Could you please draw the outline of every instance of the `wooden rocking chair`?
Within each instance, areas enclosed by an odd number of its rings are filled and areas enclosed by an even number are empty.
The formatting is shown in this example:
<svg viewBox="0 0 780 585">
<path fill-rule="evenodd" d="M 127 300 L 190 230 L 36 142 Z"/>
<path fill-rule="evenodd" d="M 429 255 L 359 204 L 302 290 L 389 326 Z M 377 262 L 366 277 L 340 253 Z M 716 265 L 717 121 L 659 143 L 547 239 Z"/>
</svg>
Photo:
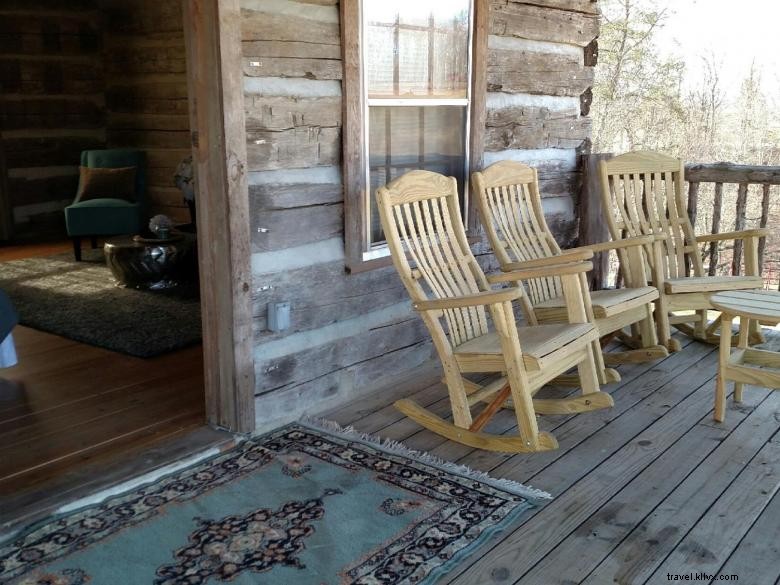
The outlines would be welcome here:
<svg viewBox="0 0 780 585">
<path fill-rule="evenodd" d="M 578 260 L 585 255 L 612 249 L 627 250 L 633 257 L 642 256 L 643 246 L 653 241 L 649 237 L 610 242 L 561 251 L 545 219 L 538 184 L 536 169 L 515 161 L 502 161 L 492 165 L 483 171 L 472 173 L 472 184 L 489 241 L 504 272 Z M 605 383 L 618 379 L 613 371 L 604 369 L 604 365 L 645 362 L 668 356 L 668 349 L 663 345 L 658 345 L 653 318 L 653 303 L 660 296 L 654 287 L 648 286 L 643 269 L 644 262 L 636 262 L 640 273 L 627 281 L 629 287 L 589 292 L 585 274 L 580 275 L 586 309 L 591 321 L 596 325 L 600 337 L 607 341 L 614 334 L 621 334 L 625 343 L 637 348 L 622 352 L 604 353 L 602 359 L 600 347 L 596 346 L 597 364 L 604 372 L 600 382 Z M 567 314 L 561 279 L 555 276 L 546 276 L 527 282 L 527 291 L 539 322 L 556 322 L 565 321 Z M 622 332 L 627 326 L 632 329 L 630 334 Z"/>
<path fill-rule="evenodd" d="M 583 412 L 613 406 L 612 397 L 600 391 L 591 345 L 597 338 L 596 328 L 588 322 L 579 284 L 579 274 L 592 268 L 591 262 L 578 262 L 558 267 L 527 270 L 486 278 L 470 249 L 460 214 L 456 179 L 417 169 L 408 173 L 378 190 L 377 197 L 381 221 L 395 267 L 431 335 L 442 363 L 454 424 L 407 399 L 398 400 L 394 405 L 403 413 L 425 427 L 449 439 L 475 448 L 509 452 L 530 452 L 556 449 L 558 443 L 552 435 L 538 430 L 536 415 Z M 560 276 L 567 303 L 569 323 L 517 327 L 511 302 L 524 297 L 523 288 L 515 286 L 499 290 L 492 290 L 488 282 L 515 282 L 539 277 L 542 273 Z M 561 399 L 534 399 L 533 395 L 545 384 L 573 367 L 577 366 L 583 394 Z M 517 435 L 495 435 L 481 431 L 492 416 L 503 407 L 514 407 L 518 428 Z M 500 373 L 500 379 L 482 386 L 463 378 L 467 373 Z M 472 407 L 481 402 L 488 403 L 477 416 L 472 416 Z M 494 330 L 488 328 L 488 314 L 492 319 Z"/>
<path fill-rule="evenodd" d="M 683 199 L 684 165 L 681 160 L 654 152 L 639 151 L 618 156 L 599 164 L 603 202 L 609 229 L 614 240 L 653 235 L 653 243 L 647 246 L 646 259 L 649 265 L 651 281 L 659 292 L 655 314 L 659 336 L 669 338 L 669 350 L 680 350 L 680 342 L 670 339 L 670 325 L 696 339 L 710 343 L 719 343 L 720 317 L 708 324 L 707 311 L 713 308 L 709 297 L 720 291 L 764 288 L 758 264 L 758 240 L 769 232 L 765 229 L 754 229 L 710 235 L 696 236 Z M 745 250 L 745 276 L 709 276 L 704 273 L 699 247 L 703 242 L 743 239 Z M 621 254 L 620 263 L 624 275 L 635 269 L 636 259 Z M 751 343 L 764 340 L 757 323 L 751 323 Z M 684 310 L 688 314 L 674 314 Z"/>
</svg>

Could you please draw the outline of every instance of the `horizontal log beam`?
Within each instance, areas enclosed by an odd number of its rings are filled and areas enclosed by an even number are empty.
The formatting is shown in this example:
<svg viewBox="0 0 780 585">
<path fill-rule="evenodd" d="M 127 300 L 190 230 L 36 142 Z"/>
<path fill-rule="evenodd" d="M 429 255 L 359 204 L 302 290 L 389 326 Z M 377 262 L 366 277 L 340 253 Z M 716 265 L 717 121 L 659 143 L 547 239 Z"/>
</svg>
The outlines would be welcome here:
<svg viewBox="0 0 780 585">
<path fill-rule="evenodd" d="M 254 130 L 287 130 L 303 126 L 334 127 L 342 126 L 342 105 L 340 97 L 305 98 L 283 97 L 273 97 L 246 95 L 245 100 L 247 129 Z"/>
<path fill-rule="evenodd" d="M 249 130 L 247 136 L 248 171 L 256 171 L 289 168 L 304 168 L 321 165 L 338 165 L 341 157 L 341 133 L 340 128 L 305 126 L 281 131 Z"/>
<path fill-rule="evenodd" d="M 688 182 L 736 183 L 768 184 L 775 185 L 780 184 L 780 166 L 743 165 L 724 162 L 708 164 L 693 164 L 685 166 L 685 177 Z"/>
<path fill-rule="evenodd" d="M 535 3 L 503 2 L 492 2 L 490 13 L 490 33 L 502 36 L 513 36 L 533 40 L 565 43 L 585 48 L 599 33 L 599 16 L 594 13 L 574 12 L 549 6 L 540 6 Z"/>
<path fill-rule="evenodd" d="M 284 249 L 336 237 L 341 237 L 343 233 L 343 203 L 338 203 L 286 209 L 268 210 L 261 210 L 253 209 L 250 220 L 251 224 L 252 253 Z"/>
<path fill-rule="evenodd" d="M 599 8 L 597 0 L 491 0 L 492 4 L 496 6 L 516 4 L 528 4 L 541 7 L 553 8 L 573 12 L 579 12 L 592 15 L 599 15 Z"/>
<path fill-rule="evenodd" d="M 572 148 L 577 148 L 590 136 L 592 122 L 590 118 L 579 116 L 578 110 L 559 112 L 554 112 L 545 108 L 525 107 L 512 107 L 488 112 L 485 140 L 485 149 L 489 151 L 509 149 Z"/>
<path fill-rule="evenodd" d="M 594 77 L 594 68 L 584 66 L 582 54 L 577 56 L 565 53 L 548 53 L 524 50 L 511 50 L 491 48 L 488 54 L 488 91 L 579 97 L 585 90 L 593 85 Z"/>
<path fill-rule="evenodd" d="M 358 317 L 366 312 L 366 307 L 376 310 L 405 301 L 409 298 L 393 266 L 346 276 L 343 259 L 295 269 L 254 277 L 253 312 L 255 324 L 255 339 L 258 344 L 287 336 L 292 332 L 313 330 L 337 322 Z M 288 301 L 292 305 L 290 330 L 282 332 L 267 331 L 267 310 L 268 302 Z M 301 282 L 306 282 L 306 286 L 301 286 Z"/>
</svg>

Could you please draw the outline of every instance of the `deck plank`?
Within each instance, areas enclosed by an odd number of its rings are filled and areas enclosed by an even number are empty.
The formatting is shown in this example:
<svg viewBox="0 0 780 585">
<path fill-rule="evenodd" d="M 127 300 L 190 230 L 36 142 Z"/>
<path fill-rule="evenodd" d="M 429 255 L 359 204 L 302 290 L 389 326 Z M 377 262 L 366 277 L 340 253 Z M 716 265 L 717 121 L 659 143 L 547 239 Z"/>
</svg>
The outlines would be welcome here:
<svg viewBox="0 0 780 585">
<path fill-rule="evenodd" d="M 722 575 L 732 575 L 752 577 L 757 582 L 759 578 L 768 583 L 780 581 L 780 528 L 780 493 L 776 493 L 772 500 L 724 565 L 718 572 Z"/>
<path fill-rule="evenodd" d="M 619 493 L 597 512 L 591 516 L 557 547 L 554 555 L 548 555 L 518 582 L 524 584 L 545 583 L 550 585 L 581 582 L 645 518 L 686 479 L 691 470 L 701 466 L 715 471 L 725 462 L 735 463 L 769 439 L 775 430 L 771 422 L 780 402 L 780 395 L 756 391 L 748 395 L 742 408 L 732 411 L 724 425 L 710 425 L 711 416 L 709 411 L 704 418 L 660 457 L 638 475 Z M 609 574 L 600 573 L 593 582 L 641 583 L 641 576 L 628 569 L 630 563 L 622 563 L 621 573 Z M 695 506 L 706 509 L 707 502 L 697 497 L 686 503 L 686 507 Z M 642 531 L 642 545 L 652 548 L 652 538 Z M 564 566 L 559 559 L 567 556 L 572 560 Z M 710 482 L 719 480 L 718 476 L 710 478 Z M 721 480 L 728 482 L 728 474 Z"/>
<path fill-rule="evenodd" d="M 780 487 L 780 438 L 775 438 L 765 443 L 736 478 L 704 514 L 650 578 L 651 583 L 665 580 L 667 573 L 680 574 L 687 572 L 694 566 L 699 571 L 714 575 L 718 573 L 721 567 L 768 505 Z M 780 402 L 775 401 L 773 413 L 777 415 Z"/>
<path fill-rule="evenodd" d="M 661 455 L 710 410 L 712 401 L 712 383 L 708 376 L 701 385 L 692 384 L 693 377 L 685 379 L 681 376 L 655 391 L 642 405 L 621 416 L 598 432 L 586 443 L 581 443 L 545 470 L 533 477 L 532 486 L 553 493 L 555 499 L 540 509 L 513 532 L 505 535 L 489 553 L 474 557 L 476 562 L 451 581 L 454 583 L 489 583 L 496 571 L 518 579 L 548 554 L 566 537 L 591 515 L 597 511 L 646 467 Z M 526 470 L 513 466 L 511 458 L 502 471 L 493 475 L 527 482 Z M 711 354 L 690 369 L 712 368 Z"/>
<path fill-rule="evenodd" d="M 598 585 L 608 582 L 627 583 L 644 582 L 650 576 L 727 487 L 739 474 L 767 439 L 777 432 L 777 411 L 780 395 L 775 392 L 725 441 L 700 465 L 649 515 L 609 554 L 584 582 L 589 585 Z M 732 405 L 729 416 L 743 408 Z M 761 390 L 746 391 L 745 399 Z"/>
<path fill-rule="evenodd" d="M 370 406 L 334 413 L 339 421 L 454 462 L 550 491 L 556 499 L 532 511 L 516 526 L 487 543 L 439 582 L 460 585 L 519 585 L 630 584 L 666 582 L 666 562 L 692 573 L 701 567 L 696 557 L 687 552 L 686 534 L 707 533 L 706 550 L 717 551 L 712 566 L 755 582 L 773 583 L 780 573 L 774 562 L 777 548 L 778 481 L 775 475 L 749 469 L 752 461 L 771 466 L 770 446 L 777 450 L 777 434 L 780 427 L 780 393 L 757 388 L 747 388 L 743 404 L 730 404 L 725 424 L 711 421 L 717 358 L 717 348 L 683 338 L 686 348 L 655 363 L 620 367 L 622 382 L 604 387 L 615 399 L 614 409 L 571 416 L 540 416 L 539 429 L 555 433 L 561 448 L 547 453 L 510 455 L 477 450 L 446 440 L 400 416 L 390 403 L 405 393 L 442 416 L 449 417 L 445 386 L 434 383 L 406 386 L 383 401 L 376 396 Z M 708 510 L 722 500 L 720 514 L 749 510 L 733 536 L 725 538 L 717 526 L 718 515 L 708 519 Z M 511 433 L 517 426 L 512 411 L 501 411 L 489 424 L 490 432 Z M 770 559 L 754 564 L 738 559 L 750 556 Z M 732 493 L 728 490 L 731 483 L 751 487 Z M 757 489 L 763 492 L 756 503 L 746 501 Z M 563 396 L 571 389 L 544 389 Z"/>
</svg>

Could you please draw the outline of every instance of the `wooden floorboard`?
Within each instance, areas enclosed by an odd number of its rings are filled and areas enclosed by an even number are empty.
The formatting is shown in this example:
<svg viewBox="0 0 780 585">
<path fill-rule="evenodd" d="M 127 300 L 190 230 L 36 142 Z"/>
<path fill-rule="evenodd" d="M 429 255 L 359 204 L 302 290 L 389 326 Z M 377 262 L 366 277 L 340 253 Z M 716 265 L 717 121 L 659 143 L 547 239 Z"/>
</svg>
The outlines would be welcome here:
<svg viewBox="0 0 780 585">
<path fill-rule="evenodd" d="M 0 531 L 5 533 L 54 511 L 63 504 L 215 446 L 222 448 L 234 444 L 233 436 L 205 427 L 202 347 L 196 346 L 148 359 L 140 359 L 84 344 L 55 335 L 20 326 L 13 331 L 20 364 L 0 372 L 3 378 L 19 381 L 24 386 L 13 391 L 6 384 L 0 402 Z M 42 256 L 72 251 L 69 241 L 0 247 L 0 262 L 35 256 Z"/>
<path fill-rule="evenodd" d="M 720 571 L 720 575 L 746 575 L 750 573 L 763 575 L 767 583 L 777 582 L 780 578 L 780 493 L 775 493 L 773 499 L 739 544 Z"/>
<path fill-rule="evenodd" d="M 502 477 L 520 481 L 552 493 L 555 499 L 532 512 L 519 524 L 487 544 L 440 582 L 459 584 L 625 584 L 666 582 L 666 572 L 727 571 L 739 575 L 743 582 L 773 583 L 780 573 L 771 562 L 752 564 L 738 561 L 740 554 L 757 556 L 777 549 L 762 539 L 775 536 L 780 522 L 776 493 L 780 484 L 775 464 L 780 416 L 780 393 L 749 386 L 741 406 L 730 403 L 725 424 L 711 421 L 717 358 L 717 348 L 678 337 L 687 347 L 657 363 L 621 366 L 622 382 L 604 387 L 616 401 L 613 409 L 572 416 L 544 416 L 539 418 L 540 429 L 555 433 L 561 449 L 541 454 L 509 455 L 476 450 L 448 441 L 402 417 L 390 403 L 401 396 L 411 397 L 441 415 L 448 416 L 446 389 L 439 383 L 408 384 L 385 397 L 332 412 L 328 417 L 363 431 L 404 442 L 408 446 Z M 486 429 L 498 433 L 512 432 L 517 427 L 512 411 L 501 411 Z M 571 390 L 555 389 L 544 391 L 562 396 Z M 725 536 L 727 525 L 734 524 L 731 535 Z M 739 522 L 728 521 L 733 515 L 742 515 Z"/>
<path fill-rule="evenodd" d="M 751 433 L 752 422 L 758 421 L 766 424 L 765 413 L 771 413 L 780 403 L 774 401 L 757 412 L 752 421 L 746 422 L 750 409 L 742 408 L 729 417 L 724 425 L 709 425 L 709 413 L 632 480 L 595 513 L 590 516 L 556 547 L 554 555 L 548 555 L 521 579 L 518 583 L 557 583 L 582 580 L 582 575 L 588 575 L 606 557 L 651 514 L 660 515 L 666 507 L 665 500 L 700 464 L 710 465 L 715 452 L 724 453 L 730 452 Z M 650 556 L 648 548 L 662 548 L 661 539 L 672 530 L 676 519 L 672 518 L 659 534 L 652 536 L 640 528 L 637 533 L 639 548 L 632 551 L 634 555 L 641 549 L 645 567 Z M 623 561 L 616 573 L 610 577 L 610 582 L 617 574 L 618 582 L 642 582 L 642 577 L 636 570 L 638 566 Z M 699 507 L 698 514 L 702 513 L 701 506 L 707 507 L 706 501 L 691 492 L 692 500 L 686 504 L 690 512 Z M 766 394 L 754 393 L 746 398 L 746 405 L 754 408 L 756 402 L 766 401 Z M 602 583 L 609 576 L 601 573 L 591 578 L 593 583 Z M 570 554 L 571 562 L 562 567 L 558 559 Z M 679 533 L 679 526 L 673 532 Z"/>
<path fill-rule="evenodd" d="M 53 242 L 30 243 L 19 245 L 4 245 L 0 246 L 0 262 L 9 261 L 33 257 L 44 256 L 48 256 L 62 253 L 72 251 L 72 244 L 68 241 L 51 241 Z"/>
<path fill-rule="evenodd" d="M 183 437 L 205 426 L 201 347 L 193 347 L 150 359 L 134 358 L 24 327 L 17 327 L 14 332 L 20 364 L 2 371 L 2 377 L 23 383 L 21 390 L 3 396 L 0 407 L 0 524 L 7 523 L 27 503 L 47 498 L 47 489 L 56 492 L 51 501 L 63 502 L 66 493 L 94 484 L 90 476 L 79 471 L 99 462 L 103 466 L 122 459 L 127 474 L 139 472 L 131 463 L 158 442 Z"/>
<path fill-rule="evenodd" d="M 765 509 L 777 491 L 777 481 L 780 476 L 780 444 L 776 441 L 767 441 L 728 487 L 708 509 L 659 567 L 651 577 L 649 582 L 659 582 L 666 579 L 667 573 L 681 573 L 694 566 L 700 571 L 710 574 L 718 573 L 723 564 Z M 780 401 L 775 400 L 772 406 L 774 413 L 780 408 Z"/>
<path fill-rule="evenodd" d="M 26 489 L 0 499 L 4 513 L 0 513 L 0 535 L 12 533 L 18 529 L 50 515 L 63 505 L 112 487 L 130 479 L 158 470 L 168 465 L 213 449 L 225 450 L 235 445 L 235 438 L 228 433 L 203 426 L 199 420 L 184 421 L 177 425 L 167 424 L 135 436 L 131 442 L 126 442 L 123 450 L 92 450 L 81 455 L 77 465 L 72 462 L 52 477 L 52 473 L 46 472 L 46 482 L 32 482 Z"/>
</svg>

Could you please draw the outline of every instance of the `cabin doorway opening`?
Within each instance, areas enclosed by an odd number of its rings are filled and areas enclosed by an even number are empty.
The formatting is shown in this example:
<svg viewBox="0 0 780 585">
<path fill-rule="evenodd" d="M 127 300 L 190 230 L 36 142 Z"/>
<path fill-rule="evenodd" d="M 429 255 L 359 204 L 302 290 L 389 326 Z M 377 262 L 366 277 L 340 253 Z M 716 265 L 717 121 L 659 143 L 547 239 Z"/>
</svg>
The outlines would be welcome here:
<svg viewBox="0 0 780 585">
<path fill-rule="evenodd" d="M 217 444 L 224 445 L 233 439 L 225 430 L 247 432 L 253 429 L 254 411 L 242 412 L 238 402 L 250 403 L 252 374 L 244 360 L 242 370 L 217 350 L 230 345 L 238 356 L 233 329 L 220 330 L 212 324 L 242 314 L 212 290 L 215 278 L 249 260 L 232 253 L 230 245 L 210 249 L 216 233 L 230 243 L 227 159 L 222 157 L 223 173 L 212 158 L 220 152 L 211 145 L 229 135 L 222 116 L 196 108 L 212 88 L 202 82 L 222 77 L 222 64 L 208 53 L 221 54 L 219 11 L 239 8 L 195 0 L 80 0 L 66 4 L 42 3 L 34 9 L 17 2 L 1 10 L 7 37 L 0 47 L 2 97 L 0 135 L 0 288 L 7 288 L 23 322 L 12 331 L 19 363 L 0 370 L 0 525 L 23 521 L 68 501 Z M 115 221 L 117 216 L 91 214 L 98 233 L 72 232 L 81 219 L 64 213 L 95 179 L 105 181 L 109 174 L 111 192 L 134 204 L 137 187 L 142 201 L 138 229 L 102 230 L 100 221 Z M 106 199 L 105 184 L 94 189 L 92 200 Z M 128 164 L 124 152 L 140 153 L 138 164 Z M 155 261 L 169 266 L 142 266 Z"/>
</svg>

